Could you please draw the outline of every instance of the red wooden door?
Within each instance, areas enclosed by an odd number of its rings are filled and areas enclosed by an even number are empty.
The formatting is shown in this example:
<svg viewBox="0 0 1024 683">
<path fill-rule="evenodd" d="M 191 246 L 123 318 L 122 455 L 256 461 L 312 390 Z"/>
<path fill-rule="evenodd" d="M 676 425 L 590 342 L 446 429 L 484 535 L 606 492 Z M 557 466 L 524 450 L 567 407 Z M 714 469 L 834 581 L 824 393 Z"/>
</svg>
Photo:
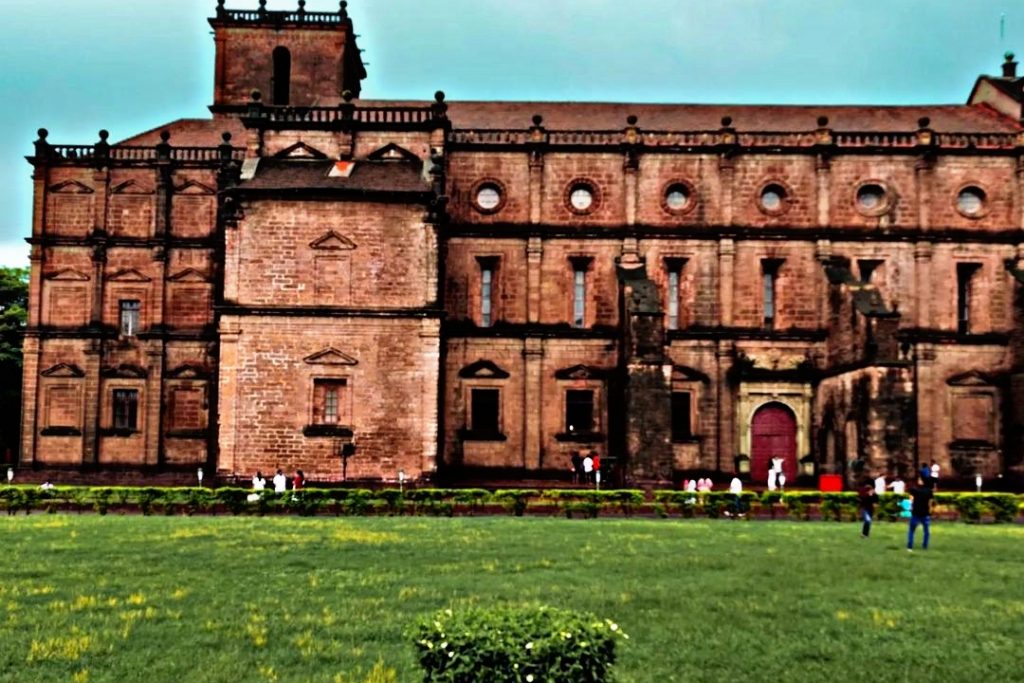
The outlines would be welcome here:
<svg viewBox="0 0 1024 683">
<path fill-rule="evenodd" d="M 783 472 L 790 482 L 794 481 L 797 471 L 796 448 L 796 419 L 791 410 L 779 403 L 770 403 L 760 408 L 753 417 L 751 428 L 752 433 L 751 474 L 753 482 L 760 484 L 766 483 L 772 458 L 780 456 L 783 460 Z"/>
</svg>

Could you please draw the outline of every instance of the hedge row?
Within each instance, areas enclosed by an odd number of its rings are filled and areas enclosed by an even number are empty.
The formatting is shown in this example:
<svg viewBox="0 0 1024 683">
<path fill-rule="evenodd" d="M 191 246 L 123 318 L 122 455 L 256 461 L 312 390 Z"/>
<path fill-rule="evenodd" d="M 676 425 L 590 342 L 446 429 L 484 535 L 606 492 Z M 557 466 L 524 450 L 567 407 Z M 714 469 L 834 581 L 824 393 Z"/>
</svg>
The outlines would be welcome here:
<svg viewBox="0 0 1024 683">
<path fill-rule="evenodd" d="M 695 493 L 669 490 L 654 491 L 651 502 L 640 490 L 534 489 L 501 489 L 493 492 L 481 489 L 306 489 L 282 494 L 231 487 L 213 488 L 143 487 L 56 487 L 46 490 L 33 486 L 0 486 L 0 508 L 10 514 L 40 510 L 94 511 L 104 515 L 111 510 L 137 511 L 143 514 L 193 514 L 198 513 L 263 514 L 284 512 L 303 515 L 429 514 L 445 515 L 493 512 L 496 506 L 520 517 L 532 508 L 537 513 L 560 512 L 568 517 L 596 517 L 602 512 L 629 516 L 639 511 L 664 517 L 784 516 L 809 520 L 814 513 L 827 520 L 855 520 L 858 513 L 857 493 L 787 492 L 743 492 L 739 497 L 724 491 Z M 965 522 L 978 522 L 988 517 L 997 522 L 1014 522 L 1023 510 L 1024 496 L 1002 493 L 939 493 L 934 497 L 939 513 L 955 514 Z M 889 493 L 881 495 L 875 516 L 890 521 L 900 518 L 900 503 L 908 496 Z"/>
</svg>

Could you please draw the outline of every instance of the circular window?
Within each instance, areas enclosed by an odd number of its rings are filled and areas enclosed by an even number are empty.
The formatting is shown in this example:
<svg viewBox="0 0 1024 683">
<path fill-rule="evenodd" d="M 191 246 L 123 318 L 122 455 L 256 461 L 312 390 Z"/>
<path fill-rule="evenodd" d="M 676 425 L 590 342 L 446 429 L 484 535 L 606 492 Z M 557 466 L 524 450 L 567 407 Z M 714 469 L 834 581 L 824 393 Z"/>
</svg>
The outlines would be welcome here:
<svg viewBox="0 0 1024 683">
<path fill-rule="evenodd" d="M 693 207 L 694 201 L 692 188 L 688 184 L 681 182 L 673 182 L 666 187 L 663 198 L 663 208 L 671 213 L 679 214 L 684 213 Z"/>
<path fill-rule="evenodd" d="M 974 186 L 969 186 L 961 189 L 956 198 L 956 208 L 962 215 L 972 218 L 980 217 L 984 213 L 985 205 L 985 193 L 981 188 Z"/>
<path fill-rule="evenodd" d="M 780 213 L 785 210 L 787 194 L 785 188 L 778 184 L 773 183 L 766 186 L 762 189 L 760 197 L 760 205 L 763 210 L 769 213 Z"/>
<path fill-rule="evenodd" d="M 486 211 L 494 211 L 500 205 L 501 197 L 499 189 L 492 185 L 486 185 L 477 190 L 476 200 L 478 207 Z"/>
<path fill-rule="evenodd" d="M 475 208 L 480 212 L 489 214 L 497 212 L 503 207 L 505 200 L 505 195 L 504 188 L 497 180 L 487 179 L 479 182 L 475 185 L 471 192 Z"/>
<path fill-rule="evenodd" d="M 593 194 L 590 188 L 583 186 L 578 186 L 573 189 L 570 194 L 570 202 L 573 208 L 578 211 L 586 211 L 590 209 L 593 204 Z"/>
<path fill-rule="evenodd" d="M 885 201 L 885 190 L 879 184 L 865 184 L 858 189 L 856 196 L 857 205 L 860 210 L 864 212 L 874 212 L 884 207 Z"/>
<path fill-rule="evenodd" d="M 566 195 L 566 204 L 570 211 L 577 214 L 587 214 L 595 210 L 599 202 L 599 195 L 594 184 L 588 180 L 578 180 L 570 183 Z"/>
</svg>

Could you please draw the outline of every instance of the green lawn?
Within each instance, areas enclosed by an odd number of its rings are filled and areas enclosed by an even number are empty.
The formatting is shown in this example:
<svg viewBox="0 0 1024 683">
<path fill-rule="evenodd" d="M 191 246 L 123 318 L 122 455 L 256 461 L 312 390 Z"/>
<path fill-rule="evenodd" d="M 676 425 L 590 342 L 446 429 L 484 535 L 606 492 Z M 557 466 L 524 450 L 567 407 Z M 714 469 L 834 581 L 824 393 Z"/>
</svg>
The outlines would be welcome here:
<svg viewBox="0 0 1024 683">
<path fill-rule="evenodd" d="M 130 682 L 351 681 L 381 660 L 404 681 L 422 680 L 404 629 L 420 615 L 469 604 L 538 603 L 588 610 L 618 622 L 630 636 L 615 668 L 619 681 L 651 682 L 676 681 L 1021 681 L 1020 647 L 1024 640 L 1024 527 L 940 523 L 933 528 L 933 549 L 906 553 L 904 524 L 877 524 L 872 539 L 863 541 L 855 524 L 823 523 L 525 518 L 312 518 L 80 516 L 35 514 L 0 518 L 0 682 Z"/>
</svg>

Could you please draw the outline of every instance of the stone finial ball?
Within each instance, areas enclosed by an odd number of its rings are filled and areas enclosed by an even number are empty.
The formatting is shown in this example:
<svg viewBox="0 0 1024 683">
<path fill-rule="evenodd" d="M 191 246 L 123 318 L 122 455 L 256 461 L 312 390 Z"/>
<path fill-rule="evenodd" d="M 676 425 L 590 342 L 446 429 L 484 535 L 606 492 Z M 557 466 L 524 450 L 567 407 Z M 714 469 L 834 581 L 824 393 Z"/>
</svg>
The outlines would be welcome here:
<svg viewBox="0 0 1024 683">
<path fill-rule="evenodd" d="M 160 134 L 160 138 L 162 142 L 166 143 L 170 138 L 171 134 L 169 130 L 163 130 Z"/>
<path fill-rule="evenodd" d="M 728 127 L 732 125 L 733 120 L 731 116 L 723 116 L 721 119 L 721 125 L 724 127 Z"/>
<path fill-rule="evenodd" d="M 101 129 L 98 134 L 100 139 L 100 140 L 105 141 L 109 138 L 109 132 L 105 129 Z"/>
<path fill-rule="evenodd" d="M 826 116 L 819 116 L 817 119 L 817 125 L 822 128 L 827 126 L 829 122 L 829 118 Z"/>
<path fill-rule="evenodd" d="M 222 133 L 222 140 L 224 143 L 228 143 L 231 141 L 232 137 L 232 133 L 227 131 L 226 131 Z"/>
<path fill-rule="evenodd" d="M 443 90 L 439 90 L 435 92 L 434 97 L 435 101 L 439 103 L 444 102 L 446 96 Z"/>
<path fill-rule="evenodd" d="M 262 98 L 262 92 L 258 89 L 253 89 L 250 94 L 251 100 L 254 102 L 260 102 Z"/>
<path fill-rule="evenodd" d="M 639 118 L 635 115 L 630 115 L 628 116 L 627 117 L 627 124 L 631 126 L 635 126 Z"/>
<path fill-rule="evenodd" d="M 1007 51 L 1004 55 L 1005 60 L 1008 62 L 1012 62 L 1015 58 L 1015 54 L 1011 51 Z"/>
<path fill-rule="evenodd" d="M 927 128 L 930 124 L 930 118 L 926 116 L 923 116 L 918 119 L 918 124 L 919 128 Z"/>
<path fill-rule="evenodd" d="M 533 125 L 539 127 L 543 122 L 543 116 L 540 114 L 534 114 L 532 118 Z"/>
<path fill-rule="evenodd" d="M 49 133 L 47 129 L 43 128 L 39 128 L 41 129 L 38 129 L 37 133 L 40 139 L 44 140 L 47 138 Z"/>
</svg>

